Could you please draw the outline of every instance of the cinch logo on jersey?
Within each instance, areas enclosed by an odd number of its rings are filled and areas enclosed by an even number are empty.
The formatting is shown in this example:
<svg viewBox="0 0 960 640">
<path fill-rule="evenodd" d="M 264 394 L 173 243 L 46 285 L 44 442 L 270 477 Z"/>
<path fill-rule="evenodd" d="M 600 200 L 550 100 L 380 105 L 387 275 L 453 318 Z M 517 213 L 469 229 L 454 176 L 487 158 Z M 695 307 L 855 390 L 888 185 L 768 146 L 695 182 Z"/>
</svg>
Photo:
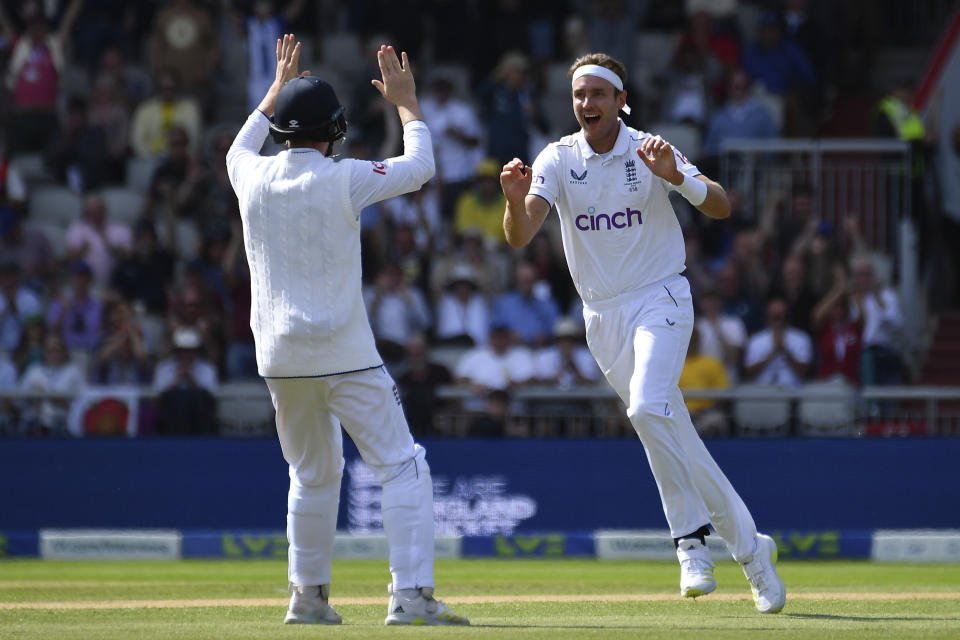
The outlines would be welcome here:
<svg viewBox="0 0 960 640">
<path fill-rule="evenodd" d="M 635 224 L 639 225 L 643 223 L 641 211 L 627 207 L 625 211 L 617 211 L 611 214 L 601 213 L 596 215 L 596 207 L 590 206 L 585 214 L 578 215 L 575 219 L 576 227 L 582 231 L 593 231 L 630 228 Z"/>
</svg>

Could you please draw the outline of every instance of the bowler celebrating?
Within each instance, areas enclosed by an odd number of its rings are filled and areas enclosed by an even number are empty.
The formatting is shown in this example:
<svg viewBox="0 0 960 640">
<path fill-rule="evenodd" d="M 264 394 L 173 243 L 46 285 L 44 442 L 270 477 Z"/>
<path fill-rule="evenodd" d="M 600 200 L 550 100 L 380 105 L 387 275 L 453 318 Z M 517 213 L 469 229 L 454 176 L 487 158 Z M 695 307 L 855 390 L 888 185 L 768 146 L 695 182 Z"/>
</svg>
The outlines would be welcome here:
<svg viewBox="0 0 960 640">
<path fill-rule="evenodd" d="M 560 217 L 563 244 L 571 276 L 583 302 L 588 346 L 606 377 L 628 408 L 627 415 L 643 443 L 681 563 L 681 595 L 692 598 L 714 591 L 713 563 L 704 542 L 710 523 L 727 543 L 750 583 L 757 609 L 763 613 L 778 613 L 785 604 L 785 587 L 775 571 L 776 545 L 770 537 L 758 533 L 748 509 L 710 455 L 693 427 L 678 385 L 694 321 L 690 287 L 684 275 L 685 255 L 681 229 L 667 195 L 676 190 L 707 217 L 727 218 L 731 209 L 723 187 L 702 175 L 684 156 L 659 137 L 629 128 L 618 118 L 619 109 L 629 114 L 624 87 L 627 75 L 624 65 L 604 53 L 580 56 L 570 68 L 573 109 L 581 130 L 545 147 L 530 169 L 517 157 L 502 168 L 501 183 L 507 202 L 503 224 L 507 240 L 514 248 L 528 244 L 555 203 Z"/>
<path fill-rule="evenodd" d="M 379 162 L 331 159 L 332 146 L 346 134 L 344 111 L 330 85 L 305 73 L 298 77 L 300 44 L 287 34 L 277 42 L 277 76 L 258 108 L 249 116 L 226 156 L 229 177 L 239 199 L 244 241 L 251 273 L 252 303 L 251 316 L 259 373 L 265 378 L 276 412 L 276 424 L 282 452 L 289 466 L 288 520 L 290 603 L 285 623 L 340 624 L 341 618 L 328 602 L 333 547 L 343 466 L 341 426 L 350 434 L 365 462 L 383 488 L 381 504 L 392 578 L 386 624 L 469 624 L 433 597 L 434 531 L 432 481 L 424 449 L 413 442 L 394 383 L 377 352 L 361 294 L 360 211 L 369 204 L 418 189 L 435 173 L 430 135 L 422 119 L 406 54 L 399 61 L 392 47 L 382 45 L 377 55 L 382 78 L 371 82 L 396 107 L 404 128 L 404 155 Z M 272 158 L 258 155 L 270 129 L 275 139 L 288 147 Z"/>
</svg>

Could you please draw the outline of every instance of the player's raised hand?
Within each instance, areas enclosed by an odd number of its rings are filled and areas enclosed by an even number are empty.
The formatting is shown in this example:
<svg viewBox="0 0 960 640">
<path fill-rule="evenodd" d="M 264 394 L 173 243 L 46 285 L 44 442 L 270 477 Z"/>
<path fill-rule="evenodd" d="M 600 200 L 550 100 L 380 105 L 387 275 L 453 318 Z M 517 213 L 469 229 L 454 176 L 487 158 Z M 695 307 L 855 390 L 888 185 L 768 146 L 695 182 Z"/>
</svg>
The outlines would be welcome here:
<svg viewBox="0 0 960 640">
<path fill-rule="evenodd" d="M 301 44 L 295 40 L 294 34 L 284 34 L 283 39 L 277 39 L 276 48 L 276 53 L 277 63 L 274 84 L 280 87 L 299 75 L 299 65 L 301 50 Z M 302 75 L 310 75 L 310 71 L 305 71 Z"/>
<path fill-rule="evenodd" d="M 503 166 L 500 176 L 501 187 L 508 202 L 522 202 L 528 193 L 532 182 L 532 167 L 526 166 L 519 158 L 515 158 Z"/>
<path fill-rule="evenodd" d="M 658 136 L 647 138 L 641 143 L 641 147 L 637 150 L 637 154 L 650 171 L 655 175 L 675 185 L 679 185 L 683 180 L 683 176 L 677 167 L 673 149 L 669 143 Z"/>
<path fill-rule="evenodd" d="M 372 79 L 371 82 L 389 102 L 397 106 L 408 106 L 411 102 L 416 103 L 416 88 L 415 83 L 406 52 L 402 52 L 399 60 L 393 47 L 389 45 L 382 45 L 377 53 L 378 64 L 383 80 Z"/>
</svg>

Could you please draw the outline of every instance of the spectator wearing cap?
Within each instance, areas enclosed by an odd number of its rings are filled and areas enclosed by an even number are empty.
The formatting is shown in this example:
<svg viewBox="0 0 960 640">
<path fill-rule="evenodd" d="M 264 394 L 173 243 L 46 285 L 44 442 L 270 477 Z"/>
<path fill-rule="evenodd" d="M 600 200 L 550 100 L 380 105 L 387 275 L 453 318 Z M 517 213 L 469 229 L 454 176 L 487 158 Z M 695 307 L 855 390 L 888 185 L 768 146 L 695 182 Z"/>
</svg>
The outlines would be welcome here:
<svg viewBox="0 0 960 640">
<path fill-rule="evenodd" d="M 461 264 L 468 265 L 473 271 L 480 293 L 489 300 L 500 294 L 506 287 L 508 269 L 506 256 L 502 252 L 489 251 L 485 244 L 482 231 L 476 227 L 469 227 L 456 235 L 454 247 L 437 260 L 433 261 L 430 276 L 430 289 L 434 300 L 440 300 L 448 284 L 450 271 Z"/>
<path fill-rule="evenodd" d="M 488 304 L 480 292 L 474 270 L 467 264 L 458 264 L 449 273 L 446 289 L 439 301 L 436 315 L 437 319 L 436 336 L 439 343 L 452 345 L 475 346 L 486 344 L 489 329 L 490 315 Z"/>
<path fill-rule="evenodd" d="M 14 262 L 7 261 L 4 255 L 4 261 L 0 263 L 0 351 L 11 353 L 18 348 L 22 338 L 26 321 L 33 316 L 42 315 L 44 309 L 41 299 L 29 288 L 22 283 L 20 266 Z"/>
<path fill-rule="evenodd" d="M 68 351 L 61 336 L 55 333 L 49 333 L 45 339 L 43 361 L 30 366 L 23 374 L 20 384 L 22 390 L 72 396 L 78 394 L 84 387 L 85 374 L 78 365 L 70 360 Z M 33 431 L 35 426 L 40 435 L 66 435 L 69 398 L 57 397 L 40 401 L 36 413 L 27 412 L 28 429 Z"/>
<path fill-rule="evenodd" d="M 72 261 L 83 261 L 91 268 L 94 281 L 97 285 L 107 285 L 113 270 L 118 261 L 125 257 L 132 247 L 132 230 L 125 224 L 108 222 L 106 218 L 106 206 L 101 194 L 93 192 L 84 198 L 83 219 L 71 223 L 66 234 L 66 246 L 68 258 Z"/>
<path fill-rule="evenodd" d="M 478 165 L 472 188 L 462 193 L 456 202 L 454 213 L 454 230 L 458 233 L 463 233 L 467 228 L 475 227 L 480 229 L 489 247 L 499 247 L 505 245 L 505 236 L 503 228 L 503 215 L 506 202 L 499 185 L 500 166 L 495 160 L 487 158 Z"/>
<path fill-rule="evenodd" d="M 790 387 L 798 387 L 805 379 L 812 360 L 812 345 L 809 336 L 798 329 L 787 325 L 787 304 L 782 298 L 774 298 L 768 303 L 766 313 L 767 327 L 751 337 L 747 344 L 744 363 L 746 377 L 752 382 Z"/>
<path fill-rule="evenodd" d="M 55 268 L 56 258 L 50 243 L 43 231 L 25 223 L 20 214 L 12 207 L 0 206 L 0 256 L 3 256 L 3 260 L 15 263 L 19 266 L 24 283 L 36 291 L 42 291 Z"/>
<path fill-rule="evenodd" d="M 550 295 L 549 287 L 534 288 L 537 282 L 535 269 L 529 262 L 521 261 L 516 265 L 514 288 L 499 297 L 494 308 L 494 318 L 509 327 L 517 335 L 521 342 L 529 346 L 542 346 L 552 339 L 554 326 L 559 316 L 557 304 Z"/>
<path fill-rule="evenodd" d="M 68 349 L 82 351 L 90 353 L 99 342 L 101 326 L 101 302 L 91 294 L 92 271 L 86 263 L 77 261 L 71 265 L 71 285 L 66 293 L 52 300 L 47 310 L 46 323 L 49 330 L 62 336 Z"/>
<path fill-rule="evenodd" d="M 531 350 L 524 345 L 513 345 L 513 338 L 510 328 L 501 322 L 495 321 L 491 325 L 488 344 L 475 347 L 466 352 L 456 365 L 454 373 L 458 385 L 468 386 L 478 393 L 485 393 L 492 389 L 508 389 L 531 382 L 536 376 L 536 366 Z"/>
<path fill-rule="evenodd" d="M 455 95 L 453 81 L 449 75 L 437 72 L 428 84 L 428 94 L 420 103 L 425 120 L 432 132 L 438 179 L 441 185 L 441 206 L 445 215 L 450 215 L 459 197 L 472 183 L 478 164 L 483 160 L 483 149 L 481 145 L 484 131 L 481 124 L 471 105 Z"/>
<path fill-rule="evenodd" d="M 157 364 L 153 379 L 153 389 L 159 396 L 158 406 L 159 416 L 158 433 L 165 435 L 178 434 L 215 434 L 218 428 L 214 395 L 218 385 L 217 371 L 209 361 L 202 357 L 203 339 L 198 331 L 189 327 L 180 327 L 174 331 L 171 340 L 173 350 L 172 355 Z"/>
<path fill-rule="evenodd" d="M 570 388 L 574 386 L 596 384 L 600 379 L 601 373 L 592 355 L 584 343 L 584 335 L 582 327 L 569 318 L 562 318 L 556 322 L 554 330 L 554 341 L 552 345 L 540 349 L 536 354 L 537 377 L 540 382 L 562 388 Z"/>
<path fill-rule="evenodd" d="M 502 56 L 487 82 L 482 85 L 477 94 L 484 113 L 487 135 L 487 154 L 494 159 L 498 169 L 515 157 L 525 158 L 530 156 L 531 141 L 535 134 L 546 129 L 546 124 L 536 100 L 530 80 L 529 61 L 525 55 L 516 51 L 509 51 Z"/>
</svg>

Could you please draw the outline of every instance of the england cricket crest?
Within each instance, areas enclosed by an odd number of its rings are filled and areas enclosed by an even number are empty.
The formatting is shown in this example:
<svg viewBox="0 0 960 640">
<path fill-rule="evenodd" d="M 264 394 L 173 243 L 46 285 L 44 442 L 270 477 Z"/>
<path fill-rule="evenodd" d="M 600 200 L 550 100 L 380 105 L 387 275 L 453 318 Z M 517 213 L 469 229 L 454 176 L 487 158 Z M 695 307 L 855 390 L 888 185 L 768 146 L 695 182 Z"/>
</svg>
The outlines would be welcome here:
<svg viewBox="0 0 960 640">
<path fill-rule="evenodd" d="M 638 189 L 638 185 L 640 181 L 638 176 L 635 161 L 631 159 L 624 162 L 625 175 L 625 181 L 624 186 L 631 192 L 636 192 Z"/>
</svg>

